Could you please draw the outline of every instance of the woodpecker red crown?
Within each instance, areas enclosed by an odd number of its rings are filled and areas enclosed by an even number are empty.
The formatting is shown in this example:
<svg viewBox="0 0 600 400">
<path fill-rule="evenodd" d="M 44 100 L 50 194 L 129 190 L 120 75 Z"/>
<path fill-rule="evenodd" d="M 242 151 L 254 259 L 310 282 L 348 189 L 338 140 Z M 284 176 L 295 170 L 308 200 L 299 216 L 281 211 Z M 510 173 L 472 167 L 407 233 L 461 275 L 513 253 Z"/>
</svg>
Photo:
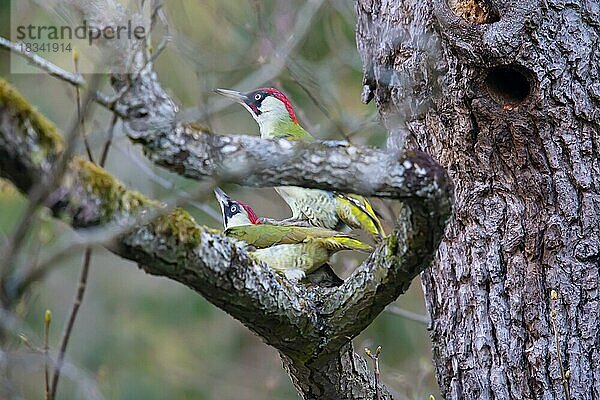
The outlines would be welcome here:
<svg viewBox="0 0 600 400">
<path fill-rule="evenodd" d="M 240 201 L 237 202 L 244 208 L 248 215 L 248 217 L 252 224 L 262 224 L 260 223 L 259 218 L 252 208 L 246 204 Z"/>
<path fill-rule="evenodd" d="M 273 88 L 260 88 L 256 90 L 260 90 L 269 94 L 283 102 L 293 122 L 296 124 L 298 123 L 296 116 L 290 101 L 285 94 L 277 89 Z"/>
</svg>

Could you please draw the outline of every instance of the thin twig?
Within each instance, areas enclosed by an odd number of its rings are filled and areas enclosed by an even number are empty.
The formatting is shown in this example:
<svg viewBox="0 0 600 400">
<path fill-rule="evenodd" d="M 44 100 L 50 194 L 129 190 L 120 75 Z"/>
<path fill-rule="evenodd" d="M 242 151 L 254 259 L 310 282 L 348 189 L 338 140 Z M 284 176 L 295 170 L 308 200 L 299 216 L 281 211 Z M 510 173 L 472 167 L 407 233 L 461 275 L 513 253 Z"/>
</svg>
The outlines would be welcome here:
<svg viewBox="0 0 600 400">
<path fill-rule="evenodd" d="M 171 41 L 172 39 L 170 32 L 170 28 L 165 14 L 164 13 L 162 1 L 154 0 L 153 2 L 151 19 L 150 31 L 153 32 L 158 18 L 163 26 L 165 33 L 163 37 L 156 48 L 152 50 L 152 53 L 148 59 L 148 63 L 153 63 L 164 50 Z"/>
<path fill-rule="evenodd" d="M 46 310 L 44 317 L 44 347 L 45 363 L 44 367 L 45 381 L 45 396 L 46 400 L 50 400 L 51 392 L 50 388 L 48 360 L 49 360 L 48 354 L 49 350 L 49 331 L 50 325 L 52 318 L 52 314 L 50 310 Z"/>
<path fill-rule="evenodd" d="M 50 400 L 56 399 L 55 398 L 58 383 L 68 344 L 76 318 L 86 289 L 92 250 L 88 247 L 85 251 L 83 259 L 83 263 L 78 288 L 71 312 L 62 340 L 58 356 L 57 364 L 53 376 L 51 394 Z"/>
<path fill-rule="evenodd" d="M 0 47 L 4 48 L 12 52 L 29 60 L 34 65 L 47 72 L 52 76 L 78 87 L 84 87 L 88 84 L 81 74 L 69 72 L 32 52 L 27 52 L 23 50 L 21 44 L 13 42 L 5 38 L 0 36 Z M 97 91 L 92 96 L 93 101 L 112 111 L 122 117 L 127 116 L 127 110 L 107 95 Z"/>
<path fill-rule="evenodd" d="M 67 135 L 66 146 L 58 162 L 56 162 L 48 178 L 41 181 L 29 192 L 29 203 L 22 217 L 3 247 L 0 252 L 2 259 L 2 264 L 0 264 L 0 290 L 6 300 L 6 280 L 13 268 L 14 259 L 28 231 L 37 209 L 48 196 L 59 184 L 63 177 L 75 148 L 75 146 L 78 136 L 77 134 L 79 125 L 77 120 Z M 92 99 L 91 90 L 83 101 L 83 113 L 86 114 Z M 99 78 L 94 78 L 93 86 L 94 88 Z"/>
<path fill-rule="evenodd" d="M 47 72 L 53 76 L 66 81 L 76 86 L 85 86 L 86 82 L 82 75 L 78 73 L 73 73 L 65 70 L 32 52 L 25 51 L 22 43 L 18 43 L 12 42 L 4 37 L 0 37 L 0 47 L 5 48 L 18 55 L 27 59 L 34 65 Z"/>
<path fill-rule="evenodd" d="M 391 314 L 425 325 L 429 325 L 429 318 L 425 315 L 420 314 L 409 311 L 393 305 L 389 305 L 391 306 L 386 307 L 385 311 Z"/>
<path fill-rule="evenodd" d="M 86 290 L 90 263 L 92 255 L 92 248 L 88 246 L 85 250 L 78 288 L 66 329 L 63 335 L 62 341 L 56 368 L 54 372 L 52 388 L 52 394 L 51 399 L 55 398 L 58 383 L 60 375 L 60 370 L 63 362 L 67 347 L 74 324 Z M 100 164 L 100 168 L 104 166 L 112 140 L 114 129 L 118 116 L 114 113 L 111 123 L 109 136 L 103 149 Z M 90 162 L 94 163 L 93 157 L 88 145 L 85 137 L 84 126 L 85 116 L 79 114 L 81 110 L 79 103 L 79 88 L 77 88 L 78 116 L 81 123 L 81 128 L 84 135 L 84 139 L 88 153 L 88 157 Z M 75 58 L 75 67 L 77 71 L 77 58 Z"/>
<path fill-rule="evenodd" d="M 39 219 L 34 223 L 35 232 L 32 232 L 32 237 L 34 237 L 30 247 L 27 252 L 29 255 L 26 266 L 19 268 L 27 272 L 23 275 L 26 276 L 31 275 L 37 268 L 40 258 L 41 249 L 44 242 L 42 236 L 43 220 Z M 18 285 L 13 286 L 18 288 L 10 293 L 10 300 L 19 299 L 23 293 L 33 282 L 28 282 L 27 286 L 23 288 L 23 291 L 19 291 Z"/>
<path fill-rule="evenodd" d="M 94 94 L 93 99 L 95 102 L 101 105 L 110 111 L 116 114 L 120 117 L 123 118 L 127 117 L 128 109 L 121 104 L 114 100 L 114 96 L 109 96 L 105 94 L 98 91 Z"/>
<path fill-rule="evenodd" d="M 80 249 L 92 246 L 110 247 L 116 239 L 130 231 L 136 227 L 146 225 L 160 216 L 165 215 L 177 207 L 183 207 L 189 205 L 193 205 L 206 212 L 215 212 L 209 206 L 200 202 L 205 200 L 212 195 L 212 191 L 221 181 L 215 180 L 206 182 L 200 185 L 191 193 L 178 190 L 174 193 L 173 197 L 162 201 L 164 207 L 150 209 L 145 212 L 114 223 L 108 223 L 100 227 L 81 229 L 75 232 L 75 236 L 64 240 L 65 244 L 52 254 L 42 260 L 39 265 L 21 280 L 17 285 L 16 293 L 21 293 L 32 283 L 40 280 L 65 258 Z M 204 204 L 208 210 L 201 208 Z M 219 217 L 218 222 L 222 222 Z"/>
<path fill-rule="evenodd" d="M 134 153 L 126 152 L 126 150 L 117 145 L 115 149 L 124 155 L 130 158 L 130 160 L 138 166 L 140 171 L 148 176 L 151 180 L 153 182 L 165 189 L 171 191 L 175 190 L 177 195 L 181 196 L 181 197 L 190 199 L 186 204 L 194 207 L 203 212 L 216 222 L 222 223 L 222 216 L 220 212 L 213 209 L 208 204 L 193 200 L 193 196 L 189 193 L 183 190 L 177 188 L 175 184 L 169 180 L 164 178 L 157 174 L 146 164 L 145 160 Z"/>
<path fill-rule="evenodd" d="M 85 117 L 82 113 L 80 90 L 80 86 L 75 86 L 76 102 L 77 110 L 77 114 L 79 121 L 80 130 L 80 134 L 82 137 L 87 155 L 90 161 L 94 162 L 93 156 L 88 140 L 85 127 Z M 73 58 L 75 73 L 78 74 L 79 72 L 79 57 L 78 53 L 75 49 L 73 52 Z"/>
<path fill-rule="evenodd" d="M 365 348 L 365 353 L 370 357 L 373 362 L 374 368 L 375 392 L 375 400 L 381 400 L 381 395 L 379 385 L 380 375 L 379 362 L 379 358 L 382 349 L 381 346 L 377 346 L 374 354 L 369 348 Z"/>
<path fill-rule="evenodd" d="M 305 93 L 309 98 L 317 107 L 321 112 L 331 123 L 335 128 L 336 131 L 347 141 L 352 144 L 350 136 L 346 134 L 344 130 L 344 126 L 339 122 L 339 120 L 332 117 L 329 111 L 325 106 L 312 92 L 301 80 L 299 75 L 288 65 L 286 69 L 290 75 L 293 82 L 297 84 Z"/>
<path fill-rule="evenodd" d="M 100 161 L 100 166 L 103 168 L 107 159 L 108 153 L 113 141 L 116 124 L 119 118 L 117 114 L 113 114 L 113 117 L 110 126 L 109 130 L 109 134 L 102 151 Z"/>
<path fill-rule="evenodd" d="M 0 308 L 0 328 L 13 333 L 20 339 L 22 344 L 27 348 L 26 352 L 9 353 L 8 349 L 0 348 L 0 360 L 6 361 L 10 359 L 10 365 L 18 367 L 15 361 L 19 361 L 11 356 L 19 353 L 27 358 L 22 360 L 21 366 L 30 370 L 33 368 L 37 369 L 39 365 L 41 371 L 47 361 L 49 367 L 56 367 L 56 361 L 51 357 L 46 357 L 42 347 L 35 346 L 33 343 L 37 343 L 43 340 L 36 332 L 32 331 L 24 324 L 23 320 L 7 309 Z M 85 399 L 101 399 L 103 398 L 97 386 L 96 380 L 92 379 L 86 374 L 84 369 L 65 361 L 63 368 L 63 374 L 69 378 L 78 387 L 80 392 L 86 394 Z"/>
</svg>

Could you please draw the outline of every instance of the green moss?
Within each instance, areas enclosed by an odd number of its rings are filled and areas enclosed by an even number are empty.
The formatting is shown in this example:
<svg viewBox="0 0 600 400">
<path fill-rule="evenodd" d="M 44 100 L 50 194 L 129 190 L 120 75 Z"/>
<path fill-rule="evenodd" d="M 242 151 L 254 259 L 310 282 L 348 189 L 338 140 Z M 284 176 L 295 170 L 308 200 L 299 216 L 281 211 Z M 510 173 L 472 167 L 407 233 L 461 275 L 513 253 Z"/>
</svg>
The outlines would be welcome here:
<svg viewBox="0 0 600 400">
<path fill-rule="evenodd" d="M 23 128 L 32 127 L 38 137 L 32 138 L 36 142 L 40 143 L 44 153 L 49 154 L 53 153 L 58 154 L 62 152 L 64 147 L 64 142 L 56 126 L 35 109 L 16 89 L 5 80 L 0 78 L 0 106 L 7 107 L 13 117 L 18 119 L 20 124 Z M 20 129 L 25 134 L 31 134 L 31 129 Z"/>
<path fill-rule="evenodd" d="M 154 229 L 157 233 L 175 237 L 180 243 L 195 247 L 199 245 L 201 241 L 201 232 L 196 222 L 191 215 L 181 208 L 176 208 L 171 213 L 159 217 L 152 224 Z"/>
<path fill-rule="evenodd" d="M 75 156 L 71 162 L 71 167 L 75 170 L 83 188 L 95 197 L 99 199 L 99 205 L 102 211 L 102 222 L 108 221 L 117 213 L 130 214 L 138 210 L 143 207 L 159 206 L 158 202 L 148 199 L 138 192 L 128 190 L 122 183 L 117 180 L 105 170 L 90 162 Z"/>
<path fill-rule="evenodd" d="M 76 184 L 81 186 L 85 191 L 98 201 L 100 212 L 98 223 L 108 222 L 118 214 L 131 214 L 143 208 L 150 207 L 160 207 L 160 203 L 146 198 L 140 193 L 128 190 L 125 186 L 105 170 L 90 162 L 75 156 L 71 161 L 71 168 L 75 175 Z M 51 154 L 60 154 L 64 147 L 64 142 L 55 125 L 41 114 L 13 87 L 6 81 L 0 78 L 0 107 L 7 107 L 12 117 L 17 119 L 22 127 L 21 131 L 28 135 L 34 134 L 37 136 L 29 138 L 31 142 L 40 144 L 39 149 L 32 149 L 35 160 L 41 161 Z M 176 238 L 181 243 L 196 246 L 200 243 L 201 231 L 193 218 L 185 211 L 181 209 L 175 209 L 169 214 L 159 217 L 153 224 L 156 231 Z"/>
<path fill-rule="evenodd" d="M 397 255 L 398 250 L 398 246 L 399 244 L 397 235 L 395 231 L 392 231 L 385 240 L 386 240 L 387 252 L 386 259 L 387 257 L 388 261 L 393 263 L 399 261 L 397 260 L 398 254 Z"/>
</svg>

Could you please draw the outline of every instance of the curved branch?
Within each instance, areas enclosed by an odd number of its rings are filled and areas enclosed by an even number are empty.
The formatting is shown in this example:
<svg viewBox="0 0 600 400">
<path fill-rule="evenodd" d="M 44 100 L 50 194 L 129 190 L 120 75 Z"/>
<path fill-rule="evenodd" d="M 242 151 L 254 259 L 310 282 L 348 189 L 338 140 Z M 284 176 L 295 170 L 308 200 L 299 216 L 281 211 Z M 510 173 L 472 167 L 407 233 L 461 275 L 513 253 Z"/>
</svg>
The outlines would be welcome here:
<svg viewBox="0 0 600 400">
<path fill-rule="evenodd" d="M 138 262 L 146 272 L 167 277 L 187 285 L 243 323 L 280 351 L 296 386 L 308 398 L 319 398 L 321 392 L 335 392 L 341 400 L 339 389 L 347 388 L 346 398 L 361 398 L 353 395 L 360 392 L 366 396 L 374 390 L 370 372 L 352 351 L 349 341 L 370 323 L 384 307 L 406 289 L 413 277 L 427 266 L 441 235 L 447 214 L 431 211 L 428 205 L 436 203 L 428 198 L 406 209 L 407 215 L 383 245 L 339 289 L 291 286 L 286 280 L 262 265 L 257 265 L 241 243 L 235 243 L 207 228 L 199 227 L 188 214 L 181 210 L 176 210 L 145 225 L 132 228 L 118 238 L 110 250 L 123 257 Z M 60 158 L 64 145 L 54 126 L 32 108 L 11 86 L 3 82 L 0 86 L 0 175 L 9 179 L 23 192 L 28 192 L 51 171 L 50 166 Z M 124 225 L 135 215 L 160 208 L 157 203 L 127 189 L 102 169 L 86 161 L 75 158 L 70 164 L 62 184 L 45 203 L 58 216 L 79 228 L 111 223 Z M 414 173 L 408 179 L 398 178 L 399 182 L 410 183 L 414 180 L 428 174 Z M 429 187 L 438 190 L 435 178 Z M 407 164 L 403 171 L 417 170 Z M 269 142 L 280 146 L 284 142 Z"/>
<path fill-rule="evenodd" d="M 62 183 L 44 203 L 55 215 L 76 227 L 83 228 L 106 224 L 125 226 L 141 214 L 159 215 L 150 222 L 141 226 L 134 225 L 118 238 L 110 250 L 123 257 L 139 263 L 146 272 L 167 277 L 187 285 L 267 339 L 268 343 L 283 351 L 290 350 L 290 355 L 303 341 L 298 339 L 292 349 L 286 338 L 304 338 L 306 347 L 315 338 L 313 315 L 304 311 L 305 306 L 301 301 L 303 291 L 284 283 L 283 278 L 264 266 L 256 263 L 245 249 L 243 243 L 229 240 L 214 230 L 199 226 L 185 211 L 178 209 L 161 216 L 159 204 L 127 189 L 104 170 L 85 160 L 74 158 L 70 163 Z M 22 193 L 27 193 L 50 173 L 49 165 L 60 157 L 63 147 L 62 141 L 53 124 L 28 105 L 27 101 L 6 82 L 0 81 L 0 176 L 9 179 Z"/>
<path fill-rule="evenodd" d="M 242 135 L 222 136 L 195 129 L 194 125 L 177 121 L 178 108 L 162 86 L 148 59 L 143 42 L 121 40 L 104 43 L 113 52 L 130 56 L 121 58 L 122 62 L 131 62 L 129 69 L 137 72 L 131 75 L 113 74 L 111 82 L 116 92 L 122 94 L 118 101 L 119 108 L 127 111 L 123 120 L 131 140 L 142 145 L 148 157 L 156 164 L 193 179 L 201 179 L 218 174 L 236 173 L 238 181 L 248 186 L 266 186 L 289 185 L 342 191 L 389 198 L 431 200 L 430 207 L 441 214 L 450 215 L 452 188 L 446 171 L 425 153 L 401 153 L 372 148 L 350 146 L 345 142 L 296 143 L 285 140 L 267 140 Z M 95 24 L 100 28 L 114 21 L 121 21 L 128 18 L 125 10 L 109 2 L 110 7 L 102 0 L 73 4 L 91 25 Z M 123 64 L 114 69 L 124 71 Z M 134 16 L 134 22 L 141 17 Z"/>
<path fill-rule="evenodd" d="M 147 156 L 154 162 L 185 176 L 197 179 L 217 176 L 251 186 L 291 185 L 334 190 L 399 199 L 406 205 L 392 233 L 339 289 L 294 287 L 267 268 L 256 264 L 244 247 L 197 225 L 189 216 L 180 210 L 133 230 L 119 239 L 112 250 L 124 257 L 138 262 L 145 271 L 184 283 L 239 320 L 279 350 L 296 387 L 304 398 L 370 398 L 374 392 L 372 375 L 352 350 L 350 339 L 362 331 L 391 302 L 407 289 L 413 278 L 429 265 L 440 241 L 452 207 L 452 188 L 446 172 L 425 153 L 413 152 L 404 154 L 348 145 L 342 142 L 296 143 L 285 140 L 266 140 L 245 136 L 221 136 L 195 130 L 189 125 L 176 121 L 177 108 L 160 84 L 140 43 L 120 42 L 114 44 L 132 63 L 137 73 L 130 76 L 113 74 L 111 81 L 119 97 L 118 106 L 126 111 L 123 120 L 130 138 L 143 146 Z M 86 226 L 115 221 L 157 205 L 127 190 L 102 170 L 80 161 L 72 163 L 66 181 L 48 203 L 56 215 L 67 216 L 74 226 Z M 43 145 L 44 129 L 25 130 L 22 114 L 11 112 L 6 102 L 0 108 L 0 134 L 0 154 L 8 157 L 0 162 L 0 173 L 13 181 L 25 192 L 45 170 L 39 164 L 52 164 L 58 150 Z M 122 20 L 125 12 L 119 7 L 107 9 L 100 0 L 80 4 L 90 24 L 107 22 L 96 20 L 96 16 L 115 21 Z M 21 164 L 29 179 L 22 180 L 14 166 Z M 40 162 L 31 155 L 40 153 L 48 155 Z M 20 150 L 23 160 L 13 159 Z M 384 398 L 391 398 L 384 389 Z"/>
<path fill-rule="evenodd" d="M 350 146 L 343 142 L 327 142 L 307 143 L 284 140 L 266 140 L 242 135 L 222 136 L 198 131 L 173 120 L 176 110 L 154 74 L 143 70 L 120 102 L 123 107 L 135 110 L 126 121 L 131 139 L 143 145 L 147 156 L 155 163 L 190 178 L 201 179 L 209 176 L 235 174 L 240 178 L 230 179 L 247 186 L 265 186 L 288 185 L 334 190 L 399 199 L 407 206 L 397 222 L 396 229 L 382 246 L 336 291 L 323 299 L 317 315 L 322 334 L 316 359 L 324 355 L 338 352 L 340 348 L 369 325 L 382 310 L 408 288 L 413 279 L 429 265 L 440 241 L 452 207 L 452 186 L 446 173 L 430 156 L 421 152 L 398 153 L 371 148 Z"/>
<path fill-rule="evenodd" d="M 355 336 L 371 324 L 373 320 L 389 304 L 397 299 L 399 295 L 405 292 L 414 278 L 430 265 L 444 232 L 445 218 L 435 214 L 424 212 L 424 208 L 413 205 L 402 210 L 398 226 L 387 239 L 385 245 L 378 248 L 365 263 L 346 280 L 340 290 L 333 292 L 328 300 L 333 307 L 324 311 L 328 315 L 328 325 L 332 331 L 327 334 L 332 338 L 327 347 L 334 350 L 345 344 L 344 339 Z"/>
<path fill-rule="evenodd" d="M 266 186 L 289 185 L 341 191 L 399 199 L 404 201 L 406 208 L 398 220 L 394 232 L 352 276 L 336 291 L 319 299 L 318 303 L 310 302 L 316 312 L 316 320 L 321 328 L 320 341 L 310 343 L 309 349 L 318 348 L 309 360 L 315 361 L 332 354 L 337 354 L 342 346 L 368 326 L 381 311 L 407 289 L 413 279 L 429 265 L 442 238 L 443 231 L 452 209 L 452 186 L 445 171 L 427 154 L 413 151 L 404 153 L 385 151 L 379 149 L 351 146 L 344 142 L 324 142 L 308 143 L 283 140 L 266 140 L 242 135 L 224 136 L 201 132 L 174 120 L 177 109 L 159 83 L 157 75 L 144 68 L 121 99 L 121 106 L 133 110 L 125 121 L 130 138 L 143 146 L 147 156 L 155 163 L 190 178 L 199 179 L 219 175 L 247 186 Z M 115 90 L 121 90 L 122 84 L 114 78 Z"/>
</svg>

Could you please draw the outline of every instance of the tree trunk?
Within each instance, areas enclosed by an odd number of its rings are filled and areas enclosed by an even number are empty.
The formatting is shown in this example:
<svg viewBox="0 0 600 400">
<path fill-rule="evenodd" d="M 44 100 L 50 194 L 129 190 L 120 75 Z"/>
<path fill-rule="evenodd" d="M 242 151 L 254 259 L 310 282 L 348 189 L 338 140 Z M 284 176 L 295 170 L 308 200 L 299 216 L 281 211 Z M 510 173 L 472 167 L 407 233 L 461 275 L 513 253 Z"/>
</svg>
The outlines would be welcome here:
<svg viewBox="0 0 600 400">
<path fill-rule="evenodd" d="M 427 306 L 432 318 L 431 335 L 438 382 L 445 399 L 600 399 L 600 300 L 599 283 L 600 253 L 600 144 L 599 21 L 600 9 L 597 2 L 584 0 L 532 2 L 467 0 L 416 2 L 412 1 L 358 0 L 357 43 L 365 64 L 364 101 L 375 98 L 390 135 L 388 146 L 418 148 L 430 153 L 448 170 L 455 184 L 455 212 L 432 268 L 422 274 Z"/>
</svg>

